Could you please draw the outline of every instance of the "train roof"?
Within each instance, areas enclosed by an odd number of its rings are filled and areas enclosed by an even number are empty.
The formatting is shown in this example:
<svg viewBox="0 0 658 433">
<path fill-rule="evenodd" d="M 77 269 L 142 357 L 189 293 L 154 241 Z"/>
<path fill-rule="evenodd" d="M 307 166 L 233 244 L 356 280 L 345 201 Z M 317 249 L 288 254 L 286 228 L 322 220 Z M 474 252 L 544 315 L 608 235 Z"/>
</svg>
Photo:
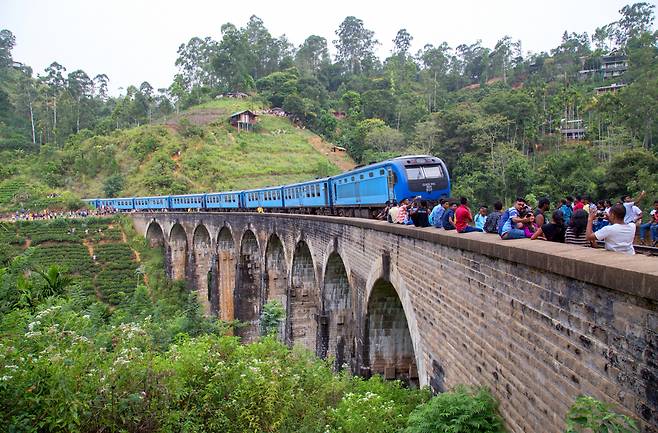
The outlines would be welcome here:
<svg viewBox="0 0 658 433">
<path fill-rule="evenodd" d="M 319 183 L 327 181 L 331 178 L 329 177 L 323 177 L 325 178 L 320 178 L 312 180 L 301 182 L 290 184 L 282 185 L 284 188 L 301 186 L 311 184 Z"/>
<path fill-rule="evenodd" d="M 218 195 L 235 194 L 239 194 L 245 191 L 241 190 L 237 190 L 235 191 L 218 192 L 214 192 L 206 193 L 206 195 Z"/>
</svg>

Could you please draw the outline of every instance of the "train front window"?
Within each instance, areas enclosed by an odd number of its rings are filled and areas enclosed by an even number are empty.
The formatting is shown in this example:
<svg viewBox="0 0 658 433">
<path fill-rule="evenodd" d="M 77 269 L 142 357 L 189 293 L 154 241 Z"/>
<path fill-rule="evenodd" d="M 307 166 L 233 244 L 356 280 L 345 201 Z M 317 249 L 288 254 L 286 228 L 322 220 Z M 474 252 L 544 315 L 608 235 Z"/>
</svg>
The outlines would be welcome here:
<svg viewBox="0 0 658 433">
<path fill-rule="evenodd" d="M 406 167 L 406 172 L 408 180 L 416 180 L 431 179 L 444 178 L 443 171 L 440 165 L 429 165 L 425 166 L 412 166 Z"/>
<path fill-rule="evenodd" d="M 406 167 L 406 172 L 408 180 L 420 180 L 425 178 L 421 167 Z"/>
<path fill-rule="evenodd" d="M 443 172 L 443 171 L 440 165 L 434 165 L 432 166 L 424 166 L 423 169 L 426 178 L 440 178 L 444 177 Z"/>
</svg>

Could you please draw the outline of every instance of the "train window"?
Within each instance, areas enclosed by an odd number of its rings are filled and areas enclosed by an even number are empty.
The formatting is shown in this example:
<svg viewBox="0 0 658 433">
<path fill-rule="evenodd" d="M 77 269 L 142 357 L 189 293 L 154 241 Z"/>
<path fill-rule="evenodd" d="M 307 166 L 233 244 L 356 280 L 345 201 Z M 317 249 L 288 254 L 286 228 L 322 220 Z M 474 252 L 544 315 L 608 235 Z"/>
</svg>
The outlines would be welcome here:
<svg viewBox="0 0 658 433">
<path fill-rule="evenodd" d="M 369 177 L 372 177 L 370 178 L 374 177 L 374 173 L 373 172 L 369 172 Z"/>
<path fill-rule="evenodd" d="M 353 181 L 355 181 L 355 176 L 352 176 L 351 179 Z"/>
<path fill-rule="evenodd" d="M 406 170 L 407 178 L 410 180 L 419 180 L 424 179 L 424 175 L 421 167 L 417 166 L 415 167 L 407 167 Z"/>
<path fill-rule="evenodd" d="M 383 176 L 385 174 L 385 170 L 384 169 L 380 169 L 379 174 Z"/>
<path fill-rule="evenodd" d="M 363 178 L 364 180 L 364 176 L 362 173 L 360 176 L 361 181 Z"/>
</svg>

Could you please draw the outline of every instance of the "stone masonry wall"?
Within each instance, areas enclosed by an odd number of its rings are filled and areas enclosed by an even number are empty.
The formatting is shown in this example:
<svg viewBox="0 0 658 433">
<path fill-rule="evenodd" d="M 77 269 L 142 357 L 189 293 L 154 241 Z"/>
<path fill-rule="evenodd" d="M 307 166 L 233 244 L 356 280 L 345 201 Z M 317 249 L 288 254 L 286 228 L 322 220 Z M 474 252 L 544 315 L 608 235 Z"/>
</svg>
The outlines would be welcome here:
<svg viewBox="0 0 658 433">
<path fill-rule="evenodd" d="M 150 223 L 160 224 L 166 236 L 177 221 L 185 228 L 189 241 L 199 223 L 206 225 L 214 246 L 221 228 L 230 228 L 237 252 L 245 230 L 253 230 L 261 246 L 261 263 L 265 263 L 266 243 L 274 233 L 282 242 L 289 272 L 293 272 L 293 258 L 301 241 L 306 244 L 311 255 L 315 285 L 321 284 L 330 254 L 337 253 L 343 261 L 348 280 L 354 319 L 349 335 L 354 335 L 355 359 L 351 361 L 354 372 L 371 371 L 367 355 L 372 348 L 368 335 L 378 334 L 366 320 L 371 291 L 383 280 L 393 285 L 407 322 L 417 376 L 421 385 L 430 385 L 437 393 L 462 383 L 489 387 L 500 402 L 500 410 L 510 432 L 556 433 L 564 431 L 564 417 L 577 396 L 584 393 L 614 404 L 621 411 L 639 419 L 644 433 L 658 433 L 658 259 L 641 256 L 633 257 L 567 245 L 527 240 L 501 241 L 497 236 L 477 233 L 464 234 L 394 225 L 375 221 L 316 216 L 230 213 L 226 214 L 166 213 L 162 214 L 134 214 L 135 225 L 145 235 Z M 331 311 L 304 320 L 331 320 Z M 304 282 L 310 280 L 310 268 L 304 267 Z"/>
</svg>

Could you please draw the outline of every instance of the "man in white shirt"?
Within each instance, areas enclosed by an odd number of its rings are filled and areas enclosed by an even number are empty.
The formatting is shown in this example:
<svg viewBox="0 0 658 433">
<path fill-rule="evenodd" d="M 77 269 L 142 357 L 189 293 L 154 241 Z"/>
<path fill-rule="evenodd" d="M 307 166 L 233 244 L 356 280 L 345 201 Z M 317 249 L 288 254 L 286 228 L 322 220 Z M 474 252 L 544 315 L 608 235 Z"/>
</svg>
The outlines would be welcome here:
<svg viewBox="0 0 658 433">
<path fill-rule="evenodd" d="M 623 253 L 631 255 L 635 254 L 633 243 L 636 227 L 634 223 L 625 223 L 626 207 L 620 204 L 616 204 L 610 210 L 609 219 L 610 225 L 604 227 L 595 232 L 592 231 L 593 222 L 596 217 L 596 212 L 590 212 L 586 230 L 586 237 L 594 246 L 596 241 L 604 241 L 606 250 Z"/>
<path fill-rule="evenodd" d="M 624 220 L 627 223 L 636 223 L 641 220 L 642 216 L 642 210 L 637 206 L 635 204 L 640 202 L 645 195 L 645 191 L 642 191 L 636 199 L 634 199 L 630 196 L 626 195 L 622 196 L 622 203 L 626 209 L 626 214 Z"/>
</svg>

